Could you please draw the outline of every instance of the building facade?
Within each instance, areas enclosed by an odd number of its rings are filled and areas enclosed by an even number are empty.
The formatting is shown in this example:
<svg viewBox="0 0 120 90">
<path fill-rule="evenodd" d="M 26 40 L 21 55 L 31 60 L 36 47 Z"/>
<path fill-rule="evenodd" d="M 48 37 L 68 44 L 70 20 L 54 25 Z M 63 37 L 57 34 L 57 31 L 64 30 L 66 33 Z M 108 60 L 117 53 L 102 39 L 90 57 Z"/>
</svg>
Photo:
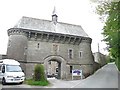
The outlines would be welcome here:
<svg viewBox="0 0 120 90">
<path fill-rule="evenodd" d="M 34 66 L 37 64 L 43 64 L 45 68 L 45 72 L 47 76 L 48 73 L 51 73 L 49 67 L 50 69 L 50 62 L 53 61 L 58 64 L 54 64 L 55 67 L 57 68 L 53 70 L 58 70 L 54 73 L 55 75 L 57 71 L 58 78 L 63 79 L 70 79 L 72 76 L 72 70 L 77 69 L 81 69 L 83 72 L 83 76 L 87 76 L 93 73 L 94 71 L 94 66 L 93 68 L 94 60 L 93 55 L 91 49 L 91 44 L 92 40 L 84 31 L 81 26 L 77 25 L 70 24 L 59 22 L 57 20 L 58 16 L 57 16 L 54 12 L 52 16 L 52 20 L 47 20 L 37 19 L 29 17 L 22 17 L 22 18 L 14 27 L 9 29 L 8 32 L 9 39 L 8 43 L 7 54 L 8 58 L 10 58 L 18 60 L 21 64 L 21 65 L 25 72 L 27 78 L 31 78 L 34 70 Z"/>
<path fill-rule="evenodd" d="M 107 64 L 107 56 L 99 52 L 95 52 L 94 54 L 93 52 L 94 60 L 95 62 L 101 65 L 99 66 L 101 67 Z"/>
</svg>

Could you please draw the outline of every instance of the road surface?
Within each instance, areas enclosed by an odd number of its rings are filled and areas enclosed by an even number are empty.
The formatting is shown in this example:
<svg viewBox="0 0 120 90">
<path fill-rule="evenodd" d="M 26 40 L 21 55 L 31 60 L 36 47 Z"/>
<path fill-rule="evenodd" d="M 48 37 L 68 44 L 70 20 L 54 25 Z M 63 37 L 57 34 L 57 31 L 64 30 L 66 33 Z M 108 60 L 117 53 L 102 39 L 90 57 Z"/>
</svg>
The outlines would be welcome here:
<svg viewBox="0 0 120 90">
<path fill-rule="evenodd" d="M 82 80 L 75 80 L 71 81 L 59 80 L 54 78 L 48 79 L 50 81 L 51 85 L 43 87 L 39 86 L 32 86 L 23 84 L 21 85 L 4 85 L 3 88 L 118 88 L 118 71 L 115 64 L 113 63 L 109 64 L 108 64 L 103 67 L 94 73 L 94 74 L 87 78 Z"/>
<path fill-rule="evenodd" d="M 81 82 L 71 88 L 118 88 L 118 71 L 115 64 L 111 63 L 113 64 L 108 64 L 103 67 L 97 71 L 94 75 L 91 76 L 86 79 L 82 80 Z"/>
<path fill-rule="evenodd" d="M 50 87 L 55 88 L 63 88 L 61 87 L 66 88 L 118 88 L 118 71 L 116 65 L 113 63 L 109 63 L 111 64 L 108 64 L 103 67 L 94 73 L 94 74 L 87 78 L 82 80 L 69 81 L 55 80 L 48 80 L 54 85 Z"/>
<path fill-rule="evenodd" d="M 0 90 L 2 89 L 2 84 L 0 82 Z"/>
</svg>

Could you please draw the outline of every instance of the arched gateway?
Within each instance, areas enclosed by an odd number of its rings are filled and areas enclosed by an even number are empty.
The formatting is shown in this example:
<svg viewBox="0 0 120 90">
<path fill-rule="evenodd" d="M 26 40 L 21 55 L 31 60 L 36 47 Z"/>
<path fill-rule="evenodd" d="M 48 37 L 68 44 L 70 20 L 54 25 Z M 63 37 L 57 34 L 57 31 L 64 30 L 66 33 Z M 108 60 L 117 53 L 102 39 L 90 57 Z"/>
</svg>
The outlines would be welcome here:
<svg viewBox="0 0 120 90">
<path fill-rule="evenodd" d="M 66 65 L 66 61 L 64 60 L 65 59 L 60 56 L 49 56 L 45 58 L 44 61 L 45 73 L 47 76 L 49 72 L 49 68 L 50 68 L 54 69 L 54 67 L 52 68 L 53 67 L 49 67 L 49 65 L 50 63 L 48 62 L 52 61 L 57 62 L 58 65 L 56 66 L 55 64 L 51 66 L 55 66 L 55 70 L 56 70 L 56 67 L 58 69 L 57 74 L 57 78 L 60 79 L 65 79 L 66 77 L 66 71 L 67 73 L 66 68 L 67 68 Z M 54 72 L 55 75 L 54 71 L 51 71 L 51 74 L 53 74 Z M 52 72 L 53 72 L 53 73 L 52 73 Z"/>
</svg>

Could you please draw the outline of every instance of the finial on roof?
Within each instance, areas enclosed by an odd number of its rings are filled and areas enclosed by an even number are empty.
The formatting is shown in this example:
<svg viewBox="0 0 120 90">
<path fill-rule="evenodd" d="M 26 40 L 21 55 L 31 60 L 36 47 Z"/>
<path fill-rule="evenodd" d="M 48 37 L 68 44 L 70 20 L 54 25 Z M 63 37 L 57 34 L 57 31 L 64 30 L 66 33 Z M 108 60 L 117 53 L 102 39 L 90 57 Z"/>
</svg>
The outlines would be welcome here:
<svg viewBox="0 0 120 90">
<path fill-rule="evenodd" d="M 52 20 L 54 23 L 55 25 L 57 22 L 57 17 L 58 17 L 56 12 L 56 8 L 55 5 L 52 13 Z"/>
<path fill-rule="evenodd" d="M 98 52 L 100 52 L 99 43 L 98 44 Z"/>
<path fill-rule="evenodd" d="M 54 14 L 58 15 L 56 13 L 56 8 L 55 5 L 52 13 L 52 15 L 56 15 Z"/>
</svg>

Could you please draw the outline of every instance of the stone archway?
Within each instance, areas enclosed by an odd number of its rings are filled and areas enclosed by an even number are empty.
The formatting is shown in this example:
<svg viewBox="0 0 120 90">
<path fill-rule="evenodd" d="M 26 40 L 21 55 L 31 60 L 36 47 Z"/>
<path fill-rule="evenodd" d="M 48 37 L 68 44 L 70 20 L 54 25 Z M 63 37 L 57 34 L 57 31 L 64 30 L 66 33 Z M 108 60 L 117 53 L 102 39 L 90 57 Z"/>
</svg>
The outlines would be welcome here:
<svg viewBox="0 0 120 90">
<path fill-rule="evenodd" d="M 45 58 L 44 61 L 45 73 L 46 77 L 48 73 L 48 62 L 50 61 L 54 61 L 58 63 L 58 78 L 61 79 L 66 79 L 66 61 L 64 60 L 65 59 L 59 56 L 49 56 Z"/>
<path fill-rule="evenodd" d="M 47 68 L 47 72 L 48 78 L 51 77 L 56 77 L 57 79 L 61 79 L 61 62 L 60 62 L 56 60 L 52 59 L 48 61 Z"/>
</svg>

